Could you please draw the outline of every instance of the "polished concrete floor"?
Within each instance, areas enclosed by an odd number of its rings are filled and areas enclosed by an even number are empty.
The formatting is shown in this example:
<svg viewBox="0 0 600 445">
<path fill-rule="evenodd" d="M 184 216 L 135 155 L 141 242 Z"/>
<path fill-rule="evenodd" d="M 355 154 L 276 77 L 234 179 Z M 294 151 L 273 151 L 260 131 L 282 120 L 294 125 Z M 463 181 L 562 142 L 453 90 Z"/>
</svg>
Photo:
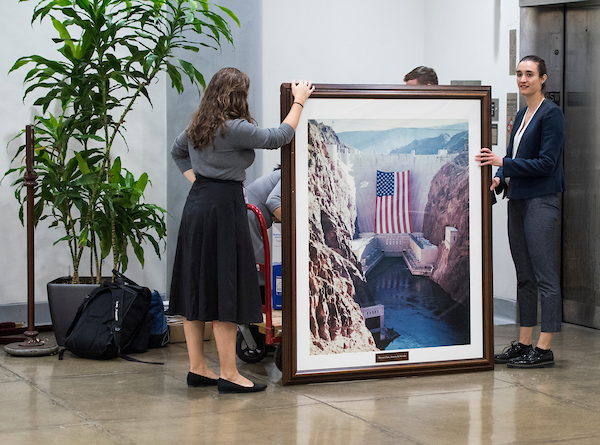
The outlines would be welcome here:
<svg viewBox="0 0 600 445">
<path fill-rule="evenodd" d="M 56 356 L 27 358 L 4 355 L 0 357 L 0 443 L 5 444 L 223 444 L 486 444 L 545 444 L 549 443 L 600 444 L 600 331 L 564 324 L 563 333 L 556 338 L 553 348 L 557 361 L 555 369 L 513 370 L 499 364 L 494 371 L 462 374 L 301 385 L 281 387 L 281 376 L 270 356 L 258 364 L 250 365 L 240 362 L 240 369 L 255 381 L 269 383 L 265 393 L 221 395 L 213 388 L 188 388 L 185 381 L 188 365 L 185 344 L 176 344 L 144 354 L 141 358 L 166 361 L 164 366 L 133 363 L 122 360 L 98 361 L 79 359 L 67 353 L 61 362 Z M 495 344 L 497 351 L 514 339 L 518 329 L 515 325 L 495 326 Z M 218 364 L 214 343 L 210 341 L 207 345 L 211 363 L 217 371 Z"/>
</svg>

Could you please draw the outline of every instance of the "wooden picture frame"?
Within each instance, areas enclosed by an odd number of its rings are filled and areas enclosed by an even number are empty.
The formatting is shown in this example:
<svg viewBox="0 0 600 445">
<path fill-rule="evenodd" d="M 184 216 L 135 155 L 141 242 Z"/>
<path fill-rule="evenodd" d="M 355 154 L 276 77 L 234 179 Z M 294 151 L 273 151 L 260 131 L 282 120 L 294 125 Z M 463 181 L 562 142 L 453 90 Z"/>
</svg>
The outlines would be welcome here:
<svg viewBox="0 0 600 445">
<path fill-rule="evenodd" d="M 289 384 L 489 370 L 493 370 L 493 321 L 491 235 L 491 167 L 480 168 L 473 159 L 481 147 L 491 147 L 491 87 L 470 86 L 349 85 L 319 84 L 305 105 L 293 142 L 282 148 L 283 333 L 282 344 L 282 384 Z M 293 102 L 290 84 L 281 84 L 281 118 L 286 116 Z M 397 202 L 386 209 L 385 198 Z"/>
</svg>

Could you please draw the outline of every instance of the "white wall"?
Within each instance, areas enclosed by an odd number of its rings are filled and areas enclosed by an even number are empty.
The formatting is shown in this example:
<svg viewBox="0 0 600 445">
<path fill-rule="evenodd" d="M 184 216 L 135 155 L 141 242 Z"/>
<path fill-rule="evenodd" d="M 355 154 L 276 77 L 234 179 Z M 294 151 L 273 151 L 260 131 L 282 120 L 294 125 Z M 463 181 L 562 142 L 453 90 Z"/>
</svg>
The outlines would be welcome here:
<svg viewBox="0 0 600 445">
<path fill-rule="evenodd" d="M 262 0 L 262 48 L 256 48 L 256 57 L 262 57 L 262 79 L 251 79 L 262 84 L 262 113 L 255 118 L 265 127 L 279 124 L 279 84 L 306 77 L 316 83 L 401 83 L 405 73 L 422 64 L 435 67 L 442 84 L 459 79 L 480 79 L 486 85 L 492 85 L 493 96 L 500 99 L 499 143 L 496 152 L 504 153 L 505 141 L 506 92 L 516 92 L 514 76 L 508 76 L 508 29 L 518 29 L 518 0 L 377 0 L 369 2 L 354 0 L 342 2 L 309 0 L 299 3 L 276 0 Z M 17 144 L 8 151 L 4 148 L 9 140 L 30 121 L 33 113 L 30 101 L 22 103 L 22 79 L 26 70 L 20 70 L 9 76 L 5 74 L 20 55 L 40 54 L 54 57 L 55 46 L 49 41 L 54 31 L 48 22 L 30 29 L 29 22 L 35 1 L 19 3 L 11 0 L 4 2 L 4 13 L 0 19 L 0 40 L 12 43 L 4 46 L 0 63 L 0 92 L 3 102 L 0 112 L 0 168 L 5 172 Z M 163 79 L 153 86 L 154 110 L 142 101 L 128 118 L 127 129 L 130 152 L 122 146 L 115 151 L 123 154 L 124 162 L 136 175 L 143 171 L 148 172 L 153 183 L 146 196 L 148 202 L 165 206 L 167 148 L 165 115 L 169 82 Z M 0 305 L 26 302 L 26 235 L 17 218 L 18 207 L 8 180 L 0 188 L 0 208 L 2 219 L 0 262 L 3 278 L 0 282 Z M 45 283 L 59 275 L 67 274 L 70 261 L 65 248 L 51 247 L 58 234 L 41 225 L 36 232 L 36 301 L 46 300 Z M 502 202 L 494 206 L 494 257 L 495 295 L 514 299 L 514 269 L 508 253 L 506 233 L 506 205 Z M 128 275 L 159 291 L 167 290 L 166 261 L 161 262 L 148 250 L 146 268 L 142 271 L 132 261 Z M 277 152 L 256 158 L 266 172 L 280 159 Z"/>
<path fill-rule="evenodd" d="M 516 76 L 509 75 L 509 30 L 516 29 L 519 36 L 519 0 L 427 0 L 425 11 L 425 45 L 424 64 L 435 68 L 441 84 L 449 84 L 451 80 L 481 80 L 483 85 L 492 85 L 492 97 L 499 99 L 498 145 L 493 147 L 495 152 L 503 156 L 506 152 L 507 141 L 506 130 L 506 101 L 507 93 L 517 93 Z M 516 276 L 509 249 L 506 224 L 507 218 L 507 200 L 499 200 L 493 207 L 493 232 L 494 296 L 512 300 L 516 300 Z"/>
<path fill-rule="evenodd" d="M 517 92 L 515 76 L 509 76 L 508 38 L 510 29 L 516 29 L 518 36 L 519 16 L 518 0 L 433 0 L 417 1 L 377 0 L 367 3 L 357 0 L 351 0 L 343 3 L 306 0 L 299 9 L 295 3 L 276 0 L 263 0 L 263 114 L 262 125 L 273 126 L 279 122 L 279 85 L 293 79 L 306 78 L 318 83 L 401 83 L 405 74 L 418 65 L 431 66 L 437 71 L 440 84 L 450 84 L 451 80 L 481 80 L 483 85 L 492 85 L 492 97 L 499 98 L 500 112 L 498 145 L 493 149 L 504 156 L 506 144 L 506 92 Z M 506 201 L 501 201 L 493 207 L 493 235 L 494 277 L 501 278 L 494 281 L 494 296 L 516 300 L 516 279 L 509 250 L 506 229 Z M 265 172 L 279 161 L 279 153 L 267 152 L 262 158 Z"/>
<path fill-rule="evenodd" d="M 23 92 L 22 81 L 28 69 L 24 68 L 7 76 L 7 72 L 20 56 L 35 54 L 46 55 L 51 54 L 53 47 L 50 39 L 53 33 L 49 29 L 41 30 L 37 22 L 32 31 L 30 24 L 34 3 L 28 2 L 17 4 L 16 1 L 5 4 L 5 12 L 0 19 L 0 37 L 4 43 L 0 63 L 0 96 L 2 100 L 0 111 L 0 173 L 4 174 L 17 147 L 23 142 L 24 138 L 14 142 L 6 149 L 7 143 L 27 124 L 31 123 L 34 112 L 31 98 L 22 103 Z M 14 303 L 26 301 L 27 293 L 26 230 L 21 225 L 18 219 L 18 205 L 13 195 L 14 191 L 10 184 L 16 178 L 12 176 L 4 179 L 0 188 L 0 210 L 2 217 L 2 230 L 0 230 L 0 244 L 2 248 L 0 255 L 0 268 L 3 277 L 0 286 L 0 304 Z M 53 241 L 54 234 L 39 230 L 36 234 L 38 264 L 36 270 L 39 278 L 45 274 L 43 270 L 49 269 L 49 263 L 66 275 L 68 256 L 53 253 L 51 259 L 45 259 L 39 252 L 48 250 Z M 45 290 L 38 286 L 36 294 L 40 300 L 46 299 Z M 44 284 L 44 277 L 37 281 Z"/>
<path fill-rule="evenodd" d="M 33 1 L 19 3 L 12 0 L 4 3 L 4 12 L 0 18 L 0 40 L 4 42 L 0 64 L 0 95 L 2 102 L 0 109 L 0 175 L 7 170 L 17 147 L 24 142 L 24 138 L 14 141 L 6 148 L 8 142 L 26 125 L 31 123 L 35 112 L 30 97 L 23 103 L 22 98 L 24 91 L 22 80 L 29 69 L 27 66 L 8 75 L 9 69 L 19 57 L 36 54 L 56 59 L 56 46 L 50 39 L 57 33 L 48 19 L 30 26 L 33 8 L 37 2 Z M 129 151 L 120 140 L 115 147 L 114 154 L 122 156 L 123 164 L 137 176 L 144 171 L 148 173 L 153 185 L 146 190 L 146 201 L 165 207 L 166 190 L 164 153 L 166 145 L 165 102 L 167 82 L 163 79 L 150 87 L 154 109 L 141 100 L 130 114 L 126 123 Z M 4 179 L 0 188 L 0 213 L 2 217 L 2 229 L 0 233 L 0 268 L 2 275 L 0 282 L 0 305 L 27 302 L 27 290 L 26 230 L 21 225 L 18 219 L 18 206 L 11 183 L 16 177 L 11 176 Z M 45 285 L 49 280 L 72 273 L 71 263 L 66 244 L 60 243 L 53 247 L 53 242 L 63 236 L 58 230 L 51 229 L 42 221 L 36 230 L 35 243 L 36 301 L 47 301 Z M 154 254 L 153 250 L 147 250 L 144 271 L 132 260 L 136 257 L 131 253 L 127 275 L 151 288 L 163 291 L 166 287 L 166 269 Z M 87 262 L 80 270 L 81 275 L 88 274 Z M 110 264 L 105 267 L 105 273 L 110 273 Z"/>
<path fill-rule="evenodd" d="M 260 122 L 262 111 L 262 8 L 261 2 L 248 2 L 248 0 L 218 0 L 220 4 L 235 12 L 240 21 L 240 28 L 232 24 L 232 31 L 234 46 L 224 42 L 221 51 L 205 49 L 197 53 L 179 50 L 178 54 L 201 71 L 208 82 L 219 69 L 229 66 L 238 68 L 246 73 L 250 79 L 249 102 L 251 115 Z M 168 245 L 166 272 L 167 272 L 167 296 L 169 292 L 181 215 L 191 186 L 188 180 L 184 177 L 171 159 L 170 150 L 173 141 L 185 129 L 198 106 L 199 100 L 195 87 L 186 87 L 186 91 L 180 95 L 174 90 L 168 90 L 166 107 L 167 121 L 167 138 L 168 144 L 164 156 L 167 167 L 166 173 L 168 186 L 167 192 L 167 209 L 170 215 L 167 219 L 168 240 L 172 240 Z M 255 162 L 246 172 L 249 182 L 263 174 L 261 162 Z"/>
<path fill-rule="evenodd" d="M 144 97 L 139 100 L 127 117 L 125 136 L 127 140 L 128 147 L 121 141 L 117 140 L 117 144 L 113 149 L 113 156 L 121 156 L 123 166 L 132 172 L 137 179 L 144 172 L 148 173 L 151 183 L 147 186 L 144 196 L 144 202 L 157 205 L 166 210 L 167 177 L 166 172 L 165 154 L 168 145 L 167 138 L 166 112 L 167 92 L 170 82 L 165 73 L 159 73 L 158 80 L 151 84 L 148 89 L 152 102 L 152 107 Z M 153 247 L 149 244 L 145 251 L 145 262 L 143 270 L 131 248 L 129 254 L 129 265 L 125 274 L 135 281 L 161 293 L 167 290 L 166 249 L 163 244 L 160 260 L 156 255 Z M 110 275 L 111 267 L 109 262 L 105 268 L 105 274 Z"/>
<path fill-rule="evenodd" d="M 365 84 L 372 83 L 397 84 L 402 82 L 405 74 L 423 62 L 424 46 L 425 2 L 418 0 L 375 0 L 368 2 L 357 0 L 349 0 L 342 2 L 311 0 L 304 1 L 300 4 L 275 0 L 263 0 L 263 126 L 273 126 L 279 123 L 279 88 L 281 84 L 300 79 L 308 79 L 315 83 Z M 264 155 L 264 168 L 269 171 L 279 160 L 279 153 L 270 152 Z"/>
</svg>

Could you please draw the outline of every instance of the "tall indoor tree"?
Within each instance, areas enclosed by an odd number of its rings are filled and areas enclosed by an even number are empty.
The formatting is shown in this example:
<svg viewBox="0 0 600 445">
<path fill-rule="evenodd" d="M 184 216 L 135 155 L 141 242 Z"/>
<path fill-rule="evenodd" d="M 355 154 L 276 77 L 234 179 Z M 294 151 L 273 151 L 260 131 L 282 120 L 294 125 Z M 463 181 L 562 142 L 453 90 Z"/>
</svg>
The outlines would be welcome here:
<svg viewBox="0 0 600 445">
<path fill-rule="evenodd" d="M 204 48 L 219 49 L 223 40 L 233 44 L 230 22 L 241 25 L 234 13 L 225 7 L 202 0 L 42 0 L 35 6 L 32 21 L 51 22 L 58 36 L 52 40 L 59 46 L 56 60 L 34 55 L 19 58 L 10 71 L 29 67 L 24 79 L 25 97 L 35 95 L 34 105 L 41 109 L 35 120 L 35 168 L 39 178 L 36 193 L 36 222 L 49 218 L 51 227 L 63 228 L 63 235 L 57 242 L 68 243 L 73 268 L 73 283 L 79 282 L 79 272 L 84 252 L 90 251 L 90 274 L 100 281 L 103 261 L 111 252 L 115 267 L 124 271 L 128 264 L 128 246 L 132 247 L 137 259 L 144 265 L 144 244 L 150 243 L 160 258 L 161 244 L 166 239 L 165 209 L 141 201 L 149 178 L 145 172 L 137 178 L 121 165 L 121 160 L 112 156 L 111 151 L 118 137 L 124 139 L 126 117 L 141 97 L 152 103 L 148 87 L 164 71 L 178 93 L 183 92 L 185 76 L 201 92 L 205 85 L 204 77 L 192 63 L 176 56 L 188 51 L 197 52 Z M 22 221 L 25 196 L 23 164 L 8 170 L 5 175 L 16 173 L 20 176 L 14 183 L 16 196 L 21 204 L 20 216 Z M 13 159 L 13 164 L 21 161 L 25 149 L 21 145 Z"/>
</svg>

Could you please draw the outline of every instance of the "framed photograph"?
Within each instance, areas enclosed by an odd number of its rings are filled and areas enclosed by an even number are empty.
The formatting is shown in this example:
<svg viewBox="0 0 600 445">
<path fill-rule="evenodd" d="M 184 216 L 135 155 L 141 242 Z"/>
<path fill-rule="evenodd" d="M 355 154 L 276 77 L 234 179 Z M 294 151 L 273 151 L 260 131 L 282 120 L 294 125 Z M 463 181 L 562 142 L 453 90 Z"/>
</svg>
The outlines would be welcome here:
<svg viewBox="0 0 600 445">
<path fill-rule="evenodd" d="M 294 140 L 282 150 L 283 331 L 282 346 L 282 383 L 287 384 L 441 373 L 493 370 L 493 331 L 491 241 L 491 167 L 480 168 L 473 158 L 481 147 L 491 147 L 491 87 L 471 86 L 339 85 L 319 83 L 304 107 Z M 293 103 L 290 84 L 281 85 L 281 117 L 286 116 Z"/>
</svg>

